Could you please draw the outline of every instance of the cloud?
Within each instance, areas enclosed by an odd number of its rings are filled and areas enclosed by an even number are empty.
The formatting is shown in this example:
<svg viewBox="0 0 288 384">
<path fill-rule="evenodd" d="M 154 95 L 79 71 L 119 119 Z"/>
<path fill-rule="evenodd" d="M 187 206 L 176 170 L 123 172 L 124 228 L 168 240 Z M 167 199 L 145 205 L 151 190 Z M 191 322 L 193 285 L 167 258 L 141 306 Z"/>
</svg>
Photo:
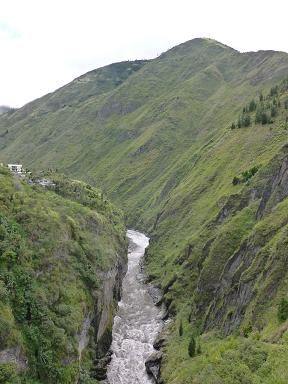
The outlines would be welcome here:
<svg viewBox="0 0 288 384">
<path fill-rule="evenodd" d="M 117 61 L 140 58 L 151 58 L 175 45 L 195 37 L 211 37 L 242 51 L 262 49 L 288 50 L 288 43 L 286 37 L 286 13 L 288 6 L 285 0 L 275 0 L 275 6 L 265 6 L 265 0 L 233 2 L 229 0 L 203 0 L 199 1 L 187 0 L 147 0 L 143 1 L 121 0 L 42 0 L 9 0 L 1 4 L 0 43 L 1 52 L 0 71 L 0 104 L 19 106 L 46 93 L 50 92 L 89 70 Z"/>
</svg>

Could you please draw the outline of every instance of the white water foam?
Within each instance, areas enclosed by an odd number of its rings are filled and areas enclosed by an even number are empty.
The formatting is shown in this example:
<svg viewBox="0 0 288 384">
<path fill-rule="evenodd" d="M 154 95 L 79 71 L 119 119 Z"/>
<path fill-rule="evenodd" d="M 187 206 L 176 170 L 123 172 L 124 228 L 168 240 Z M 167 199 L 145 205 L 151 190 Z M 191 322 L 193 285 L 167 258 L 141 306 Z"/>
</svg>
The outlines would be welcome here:
<svg viewBox="0 0 288 384">
<path fill-rule="evenodd" d="M 112 359 L 108 367 L 107 374 L 109 384 L 150 384 L 154 381 L 147 375 L 145 367 L 145 362 L 149 355 L 155 351 L 153 344 L 163 325 L 161 308 L 156 307 L 151 296 L 148 292 L 148 288 L 143 281 L 143 276 L 140 270 L 140 261 L 144 254 L 145 250 L 149 243 L 149 238 L 139 232 L 130 230 L 126 233 L 129 239 L 128 266 L 127 273 L 123 281 L 122 299 L 119 303 L 119 308 L 114 320 L 113 331 L 113 340 L 111 348 L 113 352 Z"/>
</svg>

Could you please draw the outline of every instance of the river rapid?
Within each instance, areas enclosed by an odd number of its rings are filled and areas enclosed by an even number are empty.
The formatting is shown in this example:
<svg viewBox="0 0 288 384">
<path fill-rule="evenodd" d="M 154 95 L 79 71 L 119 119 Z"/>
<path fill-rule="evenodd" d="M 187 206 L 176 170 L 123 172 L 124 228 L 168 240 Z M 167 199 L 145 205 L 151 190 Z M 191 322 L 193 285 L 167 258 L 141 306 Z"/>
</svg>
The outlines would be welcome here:
<svg viewBox="0 0 288 384">
<path fill-rule="evenodd" d="M 129 230 L 127 236 L 129 240 L 128 259 L 128 268 L 127 273 L 123 281 L 122 292 L 122 298 L 119 304 L 117 315 L 115 316 L 112 335 L 113 339 L 111 348 L 113 353 L 112 358 L 107 371 L 107 376 L 109 384 L 150 384 L 154 382 L 152 378 L 148 376 L 145 367 L 145 362 L 150 355 L 155 351 L 153 344 L 163 325 L 162 317 L 163 315 L 161 308 L 156 306 L 150 293 L 152 289 L 145 282 L 145 278 L 141 270 L 141 260 L 149 243 L 149 238 L 137 231 Z"/>
</svg>

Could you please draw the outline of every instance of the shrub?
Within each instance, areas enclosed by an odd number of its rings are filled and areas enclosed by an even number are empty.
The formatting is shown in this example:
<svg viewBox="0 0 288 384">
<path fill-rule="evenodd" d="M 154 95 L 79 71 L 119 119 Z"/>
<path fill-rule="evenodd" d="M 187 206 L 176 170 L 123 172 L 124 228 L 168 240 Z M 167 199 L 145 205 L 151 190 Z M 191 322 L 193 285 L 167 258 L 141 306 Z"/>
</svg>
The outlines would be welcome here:
<svg viewBox="0 0 288 384">
<path fill-rule="evenodd" d="M 183 325 L 182 320 L 180 320 L 179 331 L 179 336 L 182 336 L 183 334 Z"/>
<path fill-rule="evenodd" d="M 194 337 L 192 335 L 188 346 L 188 353 L 190 357 L 194 357 L 195 356 L 196 348 L 196 342 Z"/>
<path fill-rule="evenodd" d="M 280 322 L 283 322 L 287 320 L 288 318 L 288 300 L 284 298 L 283 297 L 279 304 L 278 309 L 278 318 Z"/>
<path fill-rule="evenodd" d="M 249 104 L 249 112 L 254 112 L 256 109 L 257 108 L 257 104 L 253 98 Z"/>
<path fill-rule="evenodd" d="M 249 127 L 251 123 L 251 120 L 250 115 L 246 114 L 242 116 L 242 123 L 244 127 Z"/>
<path fill-rule="evenodd" d="M 6 288 L 3 282 L 3 281 L 0 280 L 0 302 L 5 303 L 7 303 L 8 299 L 8 293 Z"/>
<path fill-rule="evenodd" d="M 10 364 L 0 364 L 0 384 L 5 383 L 6 383 L 11 380 L 15 377 L 15 369 L 14 365 Z"/>
<path fill-rule="evenodd" d="M 271 111 L 271 117 L 275 117 L 277 114 L 277 110 L 276 106 L 272 106 Z"/>
<path fill-rule="evenodd" d="M 270 119 L 267 113 L 262 109 L 258 109 L 256 113 L 255 119 L 255 123 L 258 124 L 266 125 L 267 124 L 270 122 Z"/>
<path fill-rule="evenodd" d="M 238 185 L 237 184 L 241 183 L 241 181 L 239 177 L 235 176 L 232 181 L 233 186 L 234 185 Z"/>
<path fill-rule="evenodd" d="M 0 319 L 0 343 L 1 347 L 5 347 L 7 344 L 7 338 L 9 337 L 10 333 L 10 324 L 5 320 L 1 318 Z"/>
<path fill-rule="evenodd" d="M 200 355 L 202 352 L 201 344 L 198 342 L 197 349 L 196 353 L 198 354 L 196 355 Z"/>
<path fill-rule="evenodd" d="M 256 174 L 259 168 L 260 167 L 255 166 L 251 168 L 250 169 L 245 171 L 241 173 L 244 182 L 246 182 Z"/>
<path fill-rule="evenodd" d="M 262 102 L 264 101 L 264 97 L 262 93 L 260 93 L 259 96 L 259 101 Z"/>
<path fill-rule="evenodd" d="M 270 91 L 270 96 L 272 97 L 278 95 L 278 86 L 274 86 L 276 87 L 272 87 Z"/>
</svg>

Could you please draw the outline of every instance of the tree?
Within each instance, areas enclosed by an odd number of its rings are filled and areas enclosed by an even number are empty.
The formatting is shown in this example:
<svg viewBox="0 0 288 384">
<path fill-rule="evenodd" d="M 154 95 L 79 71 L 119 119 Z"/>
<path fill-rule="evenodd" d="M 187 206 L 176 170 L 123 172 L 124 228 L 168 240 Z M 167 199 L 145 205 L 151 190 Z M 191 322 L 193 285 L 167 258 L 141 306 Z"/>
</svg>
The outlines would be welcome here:
<svg viewBox="0 0 288 384">
<path fill-rule="evenodd" d="M 242 123 L 244 127 L 249 127 L 251 123 L 251 120 L 250 115 L 246 114 L 242 116 Z"/>
<path fill-rule="evenodd" d="M 262 125 L 264 125 L 268 124 L 270 120 L 269 119 L 267 113 L 263 111 L 261 115 L 261 121 Z"/>
<path fill-rule="evenodd" d="M 257 106 L 257 104 L 253 98 L 249 104 L 249 112 L 252 112 L 256 110 Z"/>
<path fill-rule="evenodd" d="M 262 109 L 258 109 L 256 112 L 255 119 L 255 124 L 260 124 L 262 120 L 262 113 L 263 113 Z"/>
<path fill-rule="evenodd" d="M 192 335 L 188 346 L 188 353 L 190 357 L 194 357 L 195 356 L 196 348 L 196 342 L 194 337 Z"/>
<path fill-rule="evenodd" d="M 256 111 L 255 122 L 256 124 L 260 124 L 261 123 L 263 125 L 267 124 L 271 121 L 270 120 L 267 114 L 264 110 L 264 109 L 261 108 Z"/>
<path fill-rule="evenodd" d="M 286 99 L 284 103 L 285 110 L 286 109 L 288 109 L 288 99 Z"/>
</svg>

